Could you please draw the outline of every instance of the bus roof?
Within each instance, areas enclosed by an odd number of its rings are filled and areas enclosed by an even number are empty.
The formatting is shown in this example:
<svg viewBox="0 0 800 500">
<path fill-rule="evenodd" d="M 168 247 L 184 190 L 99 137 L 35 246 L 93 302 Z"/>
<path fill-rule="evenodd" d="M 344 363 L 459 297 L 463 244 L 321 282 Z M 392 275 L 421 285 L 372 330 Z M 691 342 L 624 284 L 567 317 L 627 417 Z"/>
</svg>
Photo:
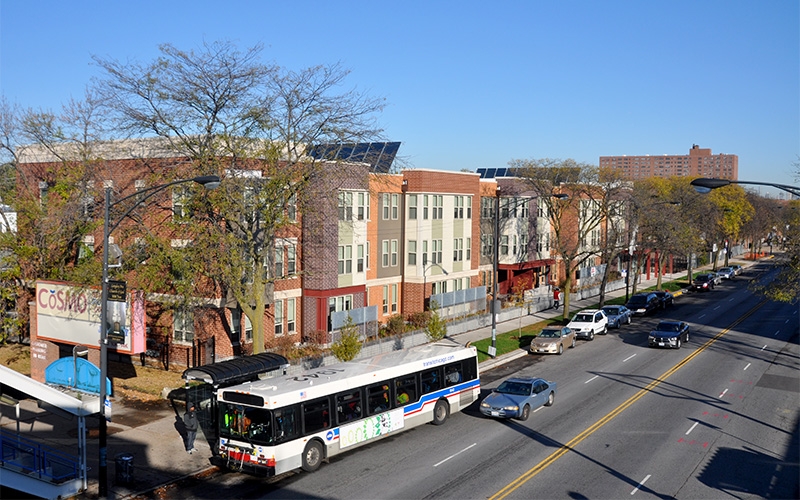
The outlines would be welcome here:
<svg viewBox="0 0 800 500">
<path fill-rule="evenodd" d="M 298 375 L 290 375 L 249 382 L 226 388 L 218 392 L 218 399 L 224 401 L 226 393 L 235 392 L 264 397 L 264 407 L 273 408 L 315 398 L 399 376 L 406 373 L 419 371 L 426 368 L 444 365 L 451 362 L 476 356 L 476 347 L 465 347 L 459 344 L 425 344 L 427 345 L 381 354 L 373 357 L 316 368 Z"/>
</svg>

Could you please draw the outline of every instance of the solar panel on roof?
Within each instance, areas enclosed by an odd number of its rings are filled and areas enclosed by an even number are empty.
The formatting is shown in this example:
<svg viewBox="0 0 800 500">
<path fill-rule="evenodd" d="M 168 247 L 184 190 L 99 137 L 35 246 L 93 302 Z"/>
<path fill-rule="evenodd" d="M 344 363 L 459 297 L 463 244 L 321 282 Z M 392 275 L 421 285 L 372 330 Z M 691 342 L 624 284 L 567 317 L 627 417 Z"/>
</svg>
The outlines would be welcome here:
<svg viewBox="0 0 800 500">
<path fill-rule="evenodd" d="M 310 151 L 309 155 L 318 159 L 331 160 L 340 160 L 369 163 L 373 172 L 388 173 L 399 149 L 401 142 L 374 142 L 372 143 L 355 143 L 323 144 L 314 146 Z"/>
</svg>

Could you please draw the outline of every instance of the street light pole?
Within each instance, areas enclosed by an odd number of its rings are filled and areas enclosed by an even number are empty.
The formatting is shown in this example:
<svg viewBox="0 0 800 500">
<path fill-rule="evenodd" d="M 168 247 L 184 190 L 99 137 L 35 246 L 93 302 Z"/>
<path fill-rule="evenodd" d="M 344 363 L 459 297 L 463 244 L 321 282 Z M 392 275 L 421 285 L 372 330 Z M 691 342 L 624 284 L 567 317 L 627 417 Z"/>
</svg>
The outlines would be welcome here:
<svg viewBox="0 0 800 500">
<path fill-rule="evenodd" d="M 493 245 L 493 285 L 491 309 L 492 320 L 491 337 L 491 345 L 488 353 L 493 359 L 496 355 L 496 339 L 497 317 L 498 311 L 496 311 L 498 288 L 499 247 L 500 190 L 499 185 L 496 190 L 495 203 Z"/>
<path fill-rule="evenodd" d="M 101 296 L 100 331 L 100 386 L 99 390 L 100 408 L 99 431 L 99 465 L 98 478 L 99 484 L 98 493 L 101 498 L 105 498 L 108 492 L 107 453 L 107 430 L 106 401 L 108 397 L 106 383 L 108 376 L 108 333 L 107 329 L 108 299 L 109 240 L 110 234 L 136 207 L 155 194 L 167 188 L 181 183 L 194 182 L 198 183 L 209 189 L 215 189 L 219 184 L 220 180 L 218 176 L 210 175 L 187 179 L 183 179 L 141 190 L 131 195 L 122 198 L 111 204 L 112 186 L 105 187 L 103 238 L 103 250 Z M 112 225 L 110 221 L 110 212 L 111 208 L 134 197 L 140 198 Z"/>
<path fill-rule="evenodd" d="M 423 311 L 427 309 L 426 304 L 426 295 L 427 291 L 426 289 L 427 285 L 426 280 L 426 273 L 427 269 L 429 269 L 434 265 L 438 267 L 446 276 L 449 275 L 448 271 L 443 268 L 440 264 L 434 262 L 430 264 L 426 264 L 424 261 L 423 268 Z"/>
</svg>

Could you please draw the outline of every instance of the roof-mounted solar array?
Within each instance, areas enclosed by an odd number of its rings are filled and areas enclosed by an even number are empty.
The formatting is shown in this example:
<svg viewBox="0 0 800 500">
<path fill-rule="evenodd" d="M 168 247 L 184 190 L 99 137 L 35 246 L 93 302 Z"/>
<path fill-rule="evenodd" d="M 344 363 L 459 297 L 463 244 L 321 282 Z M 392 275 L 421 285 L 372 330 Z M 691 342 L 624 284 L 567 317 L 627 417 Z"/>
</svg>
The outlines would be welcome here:
<svg viewBox="0 0 800 500">
<path fill-rule="evenodd" d="M 480 178 L 489 178 L 487 179 L 502 177 L 516 177 L 518 173 L 518 169 L 509 167 L 488 167 L 484 168 L 479 168 L 475 171 L 480 175 Z"/>
<path fill-rule="evenodd" d="M 321 144 L 312 148 L 309 155 L 317 159 L 334 161 L 338 160 L 345 161 L 368 163 L 372 172 L 381 173 L 389 173 L 401 143 L 399 142 L 371 142 L 369 143 L 351 143 Z"/>
</svg>

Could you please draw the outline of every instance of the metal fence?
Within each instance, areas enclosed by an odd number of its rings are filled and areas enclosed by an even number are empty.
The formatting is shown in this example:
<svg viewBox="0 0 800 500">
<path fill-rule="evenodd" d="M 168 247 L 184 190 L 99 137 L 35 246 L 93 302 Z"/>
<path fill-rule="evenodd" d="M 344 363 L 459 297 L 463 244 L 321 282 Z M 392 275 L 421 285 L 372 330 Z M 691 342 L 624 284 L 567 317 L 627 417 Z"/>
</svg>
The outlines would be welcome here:
<svg viewBox="0 0 800 500">
<path fill-rule="evenodd" d="M 41 480 L 47 481 L 57 484 L 70 480 L 79 478 L 79 462 L 78 458 L 41 444 L 11 432 L 0 429 L 0 448 L 2 452 L 2 467 L 11 469 L 34 476 Z"/>
</svg>

